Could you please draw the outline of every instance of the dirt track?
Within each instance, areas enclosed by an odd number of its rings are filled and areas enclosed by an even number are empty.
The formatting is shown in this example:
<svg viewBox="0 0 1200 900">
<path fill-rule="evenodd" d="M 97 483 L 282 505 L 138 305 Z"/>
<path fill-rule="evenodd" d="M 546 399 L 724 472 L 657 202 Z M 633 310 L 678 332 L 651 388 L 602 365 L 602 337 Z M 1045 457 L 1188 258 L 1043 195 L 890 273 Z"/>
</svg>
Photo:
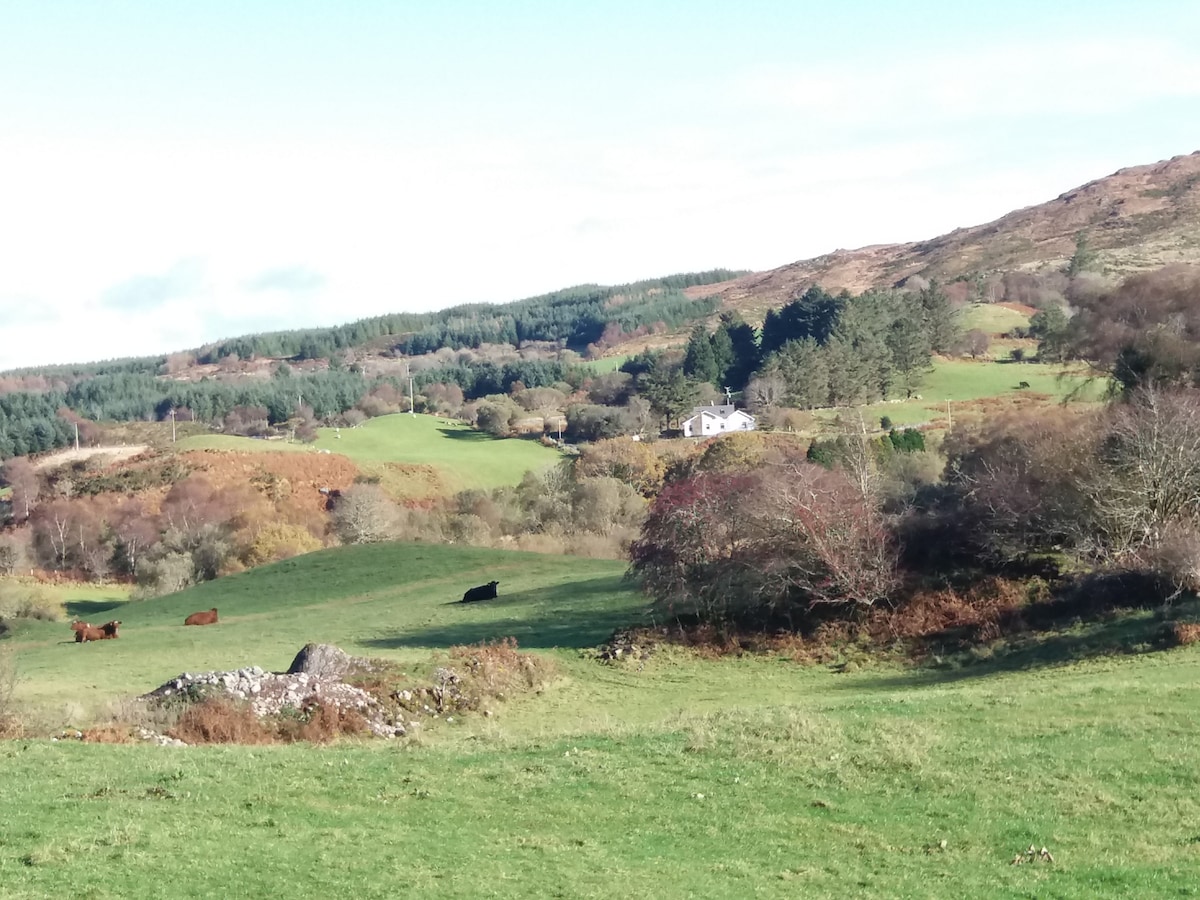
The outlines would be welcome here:
<svg viewBox="0 0 1200 900">
<path fill-rule="evenodd" d="M 111 457 L 113 461 L 122 461 L 135 456 L 147 450 L 148 445 L 121 445 L 117 446 L 73 448 L 55 453 L 40 459 L 34 465 L 34 469 L 45 469 L 101 455 Z"/>
</svg>

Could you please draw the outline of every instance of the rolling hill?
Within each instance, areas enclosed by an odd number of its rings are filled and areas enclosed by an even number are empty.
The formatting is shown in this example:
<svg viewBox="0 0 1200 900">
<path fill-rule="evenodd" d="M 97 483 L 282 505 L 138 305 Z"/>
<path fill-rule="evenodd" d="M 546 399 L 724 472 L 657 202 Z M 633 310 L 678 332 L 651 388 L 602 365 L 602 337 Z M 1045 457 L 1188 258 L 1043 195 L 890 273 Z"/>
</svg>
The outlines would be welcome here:
<svg viewBox="0 0 1200 900">
<path fill-rule="evenodd" d="M 1062 267 L 1073 254 L 1077 236 L 1083 231 L 1105 270 L 1120 276 L 1177 262 L 1200 263 L 1200 156 L 1199 152 L 1152 164 L 1127 168 L 1067 191 L 1051 201 L 1012 212 L 992 222 L 963 228 L 924 241 L 844 249 L 720 283 L 687 288 L 688 295 L 697 298 L 718 297 L 722 308 L 740 310 L 748 319 L 759 320 L 767 308 L 778 307 L 814 283 L 832 292 L 847 290 L 854 293 L 897 285 L 915 276 L 946 281 L 988 273 L 1035 272 Z"/>
</svg>

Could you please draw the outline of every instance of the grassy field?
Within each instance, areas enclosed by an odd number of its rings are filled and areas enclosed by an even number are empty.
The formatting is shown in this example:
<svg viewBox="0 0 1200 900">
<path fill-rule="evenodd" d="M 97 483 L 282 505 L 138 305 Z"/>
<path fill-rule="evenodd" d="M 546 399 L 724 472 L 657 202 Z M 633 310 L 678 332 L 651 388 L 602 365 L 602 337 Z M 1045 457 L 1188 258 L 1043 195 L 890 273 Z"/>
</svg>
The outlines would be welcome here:
<svg viewBox="0 0 1200 900">
<path fill-rule="evenodd" d="M 962 308 L 958 317 L 958 325 L 964 331 L 977 329 L 991 336 L 1002 334 L 1019 327 L 1028 327 L 1030 316 L 1025 313 L 999 305 L 974 303 Z"/>
<path fill-rule="evenodd" d="M 911 425 L 946 421 L 948 400 L 952 416 L 968 416 L 981 401 L 992 412 L 1011 407 L 1052 404 L 1062 402 L 1093 402 L 1102 398 L 1106 386 L 1101 381 L 1092 379 L 1083 371 L 1056 365 L 986 360 L 938 359 L 918 390 L 920 399 L 875 403 L 856 408 L 869 424 L 876 424 L 880 416 L 887 415 L 897 425 Z M 821 410 L 816 413 L 819 418 L 832 419 L 845 410 Z"/>
<path fill-rule="evenodd" d="M 560 459 L 558 451 L 527 439 L 498 439 L 462 424 L 434 416 L 397 414 L 372 419 L 353 429 L 322 428 L 316 441 L 309 445 L 220 435 L 206 435 L 190 437 L 177 443 L 179 449 L 221 449 L 247 451 L 292 450 L 299 452 L 327 451 L 345 455 L 366 471 L 384 471 L 388 465 L 429 466 L 436 470 L 440 482 L 451 492 L 471 488 L 490 488 L 518 483 L 526 471 L 544 469 Z"/>
<path fill-rule="evenodd" d="M 603 357 L 598 359 L 584 361 L 579 364 L 596 375 L 603 374 L 615 371 L 629 359 L 632 357 L 628 354 Z"/>
<path fill-rule="evenodd" d="M 417 742 L 348 742 L 328 747 L 129 747 L 29 739 L 0 744 L 6 777 L 0 780 L 0 892 L 5 897 L 539 897 L 1053 897 L 1191 896 L 1200 882 L 1200 735 L 1193 724 L 1200 649 L 1147 652 L 1153 617 L 1142 613 L 989 651 L 990 658 L 964 668 L 867 668 L 851 673 L 764 656 L 708 661 L 666 650 L 642 665 L 601 665 L 581 651 L 644 613 L 616 563 L 449 547 L 383 545 L 326 551 L 232 577 L 170 597 L 112 607 L 124 622 L 121 640 L 90 645 L 63 644 L 63 623 L 35 623 L 5 642 L 15 653 L 22 702 L 81 716 L 112 698 L 145 691 L 180 671 L 258 664 L 279 669 L 306 640 L 330 640 L 349 651 L 398 659 L 417 670 L 448 645 L 508 635 L 553 659 L 562 675 L 543 693 L 501 705 L 493 717 L 434 723 Z M 498 578 L 502 596 L 494 603 L 455 605 L 465 586 Z M 219 605 L 220 626 L 185 630 L 185 613 Z M 1010 864 L 1029 845 L 1048 848 L 1055 860 Z"/>
</svg>

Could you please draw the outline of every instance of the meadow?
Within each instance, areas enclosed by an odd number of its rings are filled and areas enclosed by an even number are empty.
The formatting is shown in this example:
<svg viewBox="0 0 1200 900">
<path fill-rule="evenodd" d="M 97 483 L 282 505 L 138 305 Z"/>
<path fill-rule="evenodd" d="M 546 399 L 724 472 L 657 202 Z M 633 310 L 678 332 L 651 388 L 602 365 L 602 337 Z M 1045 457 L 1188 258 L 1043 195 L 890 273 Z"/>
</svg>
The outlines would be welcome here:
<svg viewBox="0 0 1200 900">
<path fill-rule="evenodd" d="M 228 435 L 196 435 L 179 441 L 176 446 L 179 450 L 208 449 L 259 451 L 331 452 L 345 455 L 365 471 L 386 475 L 389 466 L 428 466 L 436 472 L 437 482 L 449 493 L 472 488 L 486 489 L 517 484 L 527 471 L 544 469 L 561 459 L 561 453 L 534 440 L 513 438 L 499 439 L 461 423 L 429 415 L 394 414 L 371 419 L 354 428 L 320 428 L 315 442 L 308 444 L 261 440 Z"/>
<path fill-rule="evenodd" d="M 415 675 L 431 669 L 452 645 L 509 636 L 552 661 L 559 676 L 540 693 L 511 698 L 493 713 L 429 722 L 415 741 L 345 741 L 331 746 L 189 747 L 116 746 L 31 738 L 0 743 L 6 777 L 0 781 L 0 883 L 5 897 L 388 897 L 415 894 L 437 897 L 900 897 L 1187 897 L 1200 885 L 1200 747 L 1193 717 L 1200 650 L 1150 651 L 1154 616 L 1143 612 L 979 651 L 971 664 L 802 665 L 780 655 L 709 659 L 668 647 L 641 663 L 603 664 L 589 652 L 619 626 L 647 620 L 645 604 L 616 563 L 471 548 L 394 544 L 324 550 L 146 602 L 94 597 L 93 622 L 116 614 L 124 623 L 119 641 L 74 646 L 63 623 L 32 622 L 3 642 L 18 668 L 17 700 L 48 723 L 81 725 L 114 701 L 151 689 L 179 672 L 256 665 L 279 670 L 306 640 L 331 641 L 351 653 L 394 659 Z M 499 579 L 497 601 L 456 604 L 466 586 Z M 221 624 L 197 630 L 180 625 L 188 611 L 219 606 Z M 1055 858 L 1012 863 L 1032 844 Z"/>
<path fill-rule="evenodd" d="M 1045 406 L 1064 403 L 1096 403 L 1104 397 L 1107 385 L 1083 369 L 1053 364 L 984 359 L 944 359 L 938 358 L 912 398 L 878 402 L 853 408 L 871 427 L 885 414 L 897 425 L 920 425 L 934 423 L 944 427 L 947 418 L 978 418 L 982 414 L 1032 406 Z M 821 420 L 830 420 L 847 412 L 843 409 L 816 410 L 815 415 Z"/>
</svg>

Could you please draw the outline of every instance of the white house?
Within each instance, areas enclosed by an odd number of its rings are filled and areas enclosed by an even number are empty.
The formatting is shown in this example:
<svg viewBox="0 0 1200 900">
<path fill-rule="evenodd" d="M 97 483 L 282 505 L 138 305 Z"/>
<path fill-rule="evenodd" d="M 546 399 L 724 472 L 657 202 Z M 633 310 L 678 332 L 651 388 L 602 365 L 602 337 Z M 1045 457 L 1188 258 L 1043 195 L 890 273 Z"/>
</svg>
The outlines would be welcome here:
<svg viewBox="0 0 1200 900">
<path fill-rule="evenodd" d="M 685 437 L 714 435 L 737 431 L 748 431 L 755 430 L 755 417 L 730 405 L 722 405 L 695 407 L 692 416 L 682 422 L 682 430 Z"/>
</svg>

